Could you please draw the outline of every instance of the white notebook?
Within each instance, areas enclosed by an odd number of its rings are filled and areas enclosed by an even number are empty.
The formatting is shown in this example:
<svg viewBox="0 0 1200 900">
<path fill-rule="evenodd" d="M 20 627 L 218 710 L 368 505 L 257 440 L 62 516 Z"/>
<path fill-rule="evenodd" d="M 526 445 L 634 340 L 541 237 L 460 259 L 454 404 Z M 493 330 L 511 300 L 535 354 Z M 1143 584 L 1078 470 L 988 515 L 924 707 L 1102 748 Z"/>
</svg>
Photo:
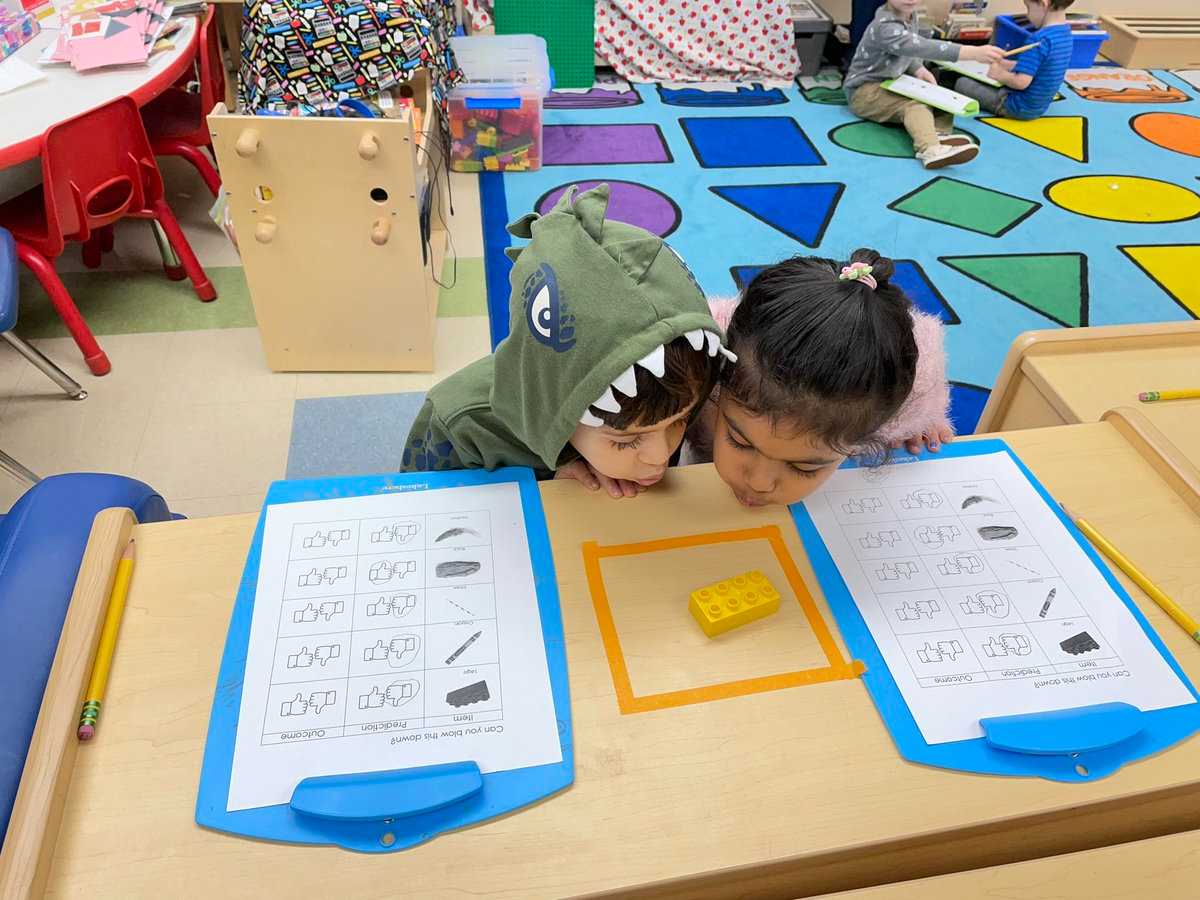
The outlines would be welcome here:
<svg viewBox="0 0 1200 900">
<path fill-rule="evenodd" d="M 958 60 L 960 61 L 934 61 L 934 64 L 972 79 L 996 88 L 1003 87 L 1002 83 L 992 78 L 987 74 L 990 67 L 988 63 L 980 61 Z"/>
<path fill-rule="evenodd" d="M 962 94 L 930 83 L 909 75 L 904 75 L 883 82 L 882 87 L 892 92 L 926 104 L 930 106 L 959 116 L 972 117 L 979 113 L 979 106 L 977 101 Z"/>
</svg>

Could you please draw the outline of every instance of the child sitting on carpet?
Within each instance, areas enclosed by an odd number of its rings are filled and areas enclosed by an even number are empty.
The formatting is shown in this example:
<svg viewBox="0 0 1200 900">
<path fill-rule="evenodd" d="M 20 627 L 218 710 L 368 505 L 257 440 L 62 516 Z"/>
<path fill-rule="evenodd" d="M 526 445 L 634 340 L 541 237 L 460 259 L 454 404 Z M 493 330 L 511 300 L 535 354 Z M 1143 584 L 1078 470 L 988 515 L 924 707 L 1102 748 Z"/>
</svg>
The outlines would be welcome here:
<svg viewBox="0 0 1200 900">
<path fill-rule="evenodd" d="M 593 490 L 603 487 L 614 497 L 633 496 L 661 480 L 699 403 L 710 393 L 721 356 L 731 358 L 698 284 L 680 258 L 661 239 L 635 226 L 604 218 L 610 197 L 607 184 L 578 195 L 572 186 L 547 215 L 529 214 L 508 228 L 514 235 L 533 239 L 516 254 L 511 276 L 510 333 L 491 354 L 456 373 L 432 388 L 411 429 L 402 460 L 403 472 L 530 465 L 540 476 L 575 477 Z"/>
<path fill-rule="evenodd" d="M 923 442 L 933 452 L 954 437 L 947 415 L 949 400 L 940 320 L 914 309 L 900 288 L 890 283 L 894 263 L 870 249 L 859 249 L 847 264 L 821 257 L 795 257 L 765 269 L 750 283 L 740 301 L 715 299 L 709 303 L 718 322 L 727 327 L 728 344 L 737 359 L 723 366 L 719 385 L 688 434 L 688 462 L 714 461 L 717 471 L 745 507 L 798 502 L 819 488 L 849 456 L 878 459 L 906 443 L 909 452 L 918 453 Z"/>
<path fill-rule="evenodd" d="M 1023 120 L 1036 119 L 1044 114 L 1060 89 L 1069 64 L 1074 39 L 1065 13 L 1074 0 L 1024 0 L 1030 24 L 1038 30 L 1032 35 L 1038 45 L 1020 54 L 1015 60 L 1004 60 L 991 64 L 988 75 L 1005 86 L 998 89 L 963 76 L 958 79 L 955 90 L 976 99 L 984 110 L 1000 116 Z"/>
<path fill-rule="evenodd" d="M 878 10 L 859 43 L 843 83 L 850 110 L 861 118 L 883 123 L 901 123 L 912 139 L 916 157 L 928 170 L 970 161 L 980 150 L 968 136 L 953 134 L 953 116 L 924 104 L 888 91 L 881 86 L 884 81 L 908 74 L 933 84 L 937 81 L 922 60 L 970 60 L 995 64 L 1003 58 L 1003 51 L 994 46 L 967 46 L 919 37 L 917 8 L 921 0 L 889 0 Z"/>
</svg>

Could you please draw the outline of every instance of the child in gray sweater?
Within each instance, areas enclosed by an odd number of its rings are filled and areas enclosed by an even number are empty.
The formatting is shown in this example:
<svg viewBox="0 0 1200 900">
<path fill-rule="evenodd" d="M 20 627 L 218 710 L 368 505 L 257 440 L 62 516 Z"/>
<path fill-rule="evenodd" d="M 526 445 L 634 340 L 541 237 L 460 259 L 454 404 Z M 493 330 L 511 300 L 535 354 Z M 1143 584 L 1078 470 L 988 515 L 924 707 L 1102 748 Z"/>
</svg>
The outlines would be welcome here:
<svg viewBox="0 0 1200 900">
<path fill-rule="evenodd" d="M 953 117 L 924 104 L 887 91 L 881 85 L 884 81 L 907 74 L 936 85 L 936 80 L 924 64 L 924 60 L 970 60 L 994 63 L 1003 58 L 1003 50 L 994 46 L 970 46 L 923 38 L 918 33 L 917 0 L 889 0 L 877 12 L 858 45 L 843 84 L 851 112 L 862 118 L 883 123 L 898 123 L 903 125 L 913 141 L 916 157 L 928 170 L 970 161 L 978 154 L 979 148 L 968 136 L 953 134 Z"/>
</svg>

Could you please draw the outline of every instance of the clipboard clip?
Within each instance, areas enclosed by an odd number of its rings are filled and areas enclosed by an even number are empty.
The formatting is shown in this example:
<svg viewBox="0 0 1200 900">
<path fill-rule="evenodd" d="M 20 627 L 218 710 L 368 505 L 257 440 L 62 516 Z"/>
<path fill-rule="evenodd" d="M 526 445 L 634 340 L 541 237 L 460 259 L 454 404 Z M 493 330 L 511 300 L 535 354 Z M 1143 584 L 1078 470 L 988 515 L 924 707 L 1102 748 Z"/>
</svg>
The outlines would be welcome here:
<svg viewBox="0 0 1200 900">
<path fill-rule="evenodd" d="M 1141 734 L 1148 724 L 1147 713 L 1127 703 L 1113 702 L 1101 704 L 1028 714 L 985 718 L 980 720 L 987 744 L 995 750 L 1046 757 L 1046 767 L 1057 770 L 1054 776 L 1060 780 L 1093 780 L 1111 774 L 1130 758 L 1137 758 L 1122 747 Z"/>
<path fill-rule="evenodd" d="M 308 777 L 299 782 L 294 790 L 289 804 L 292 811 L 300 815 L 341 822 L 383 822 L 415 816 L 441 809 L 463 801 L 481 792 L 483 788 L 483 778 L 477 763 L 465 761 L 403 769 L 364 773 Z"/>
</svg>

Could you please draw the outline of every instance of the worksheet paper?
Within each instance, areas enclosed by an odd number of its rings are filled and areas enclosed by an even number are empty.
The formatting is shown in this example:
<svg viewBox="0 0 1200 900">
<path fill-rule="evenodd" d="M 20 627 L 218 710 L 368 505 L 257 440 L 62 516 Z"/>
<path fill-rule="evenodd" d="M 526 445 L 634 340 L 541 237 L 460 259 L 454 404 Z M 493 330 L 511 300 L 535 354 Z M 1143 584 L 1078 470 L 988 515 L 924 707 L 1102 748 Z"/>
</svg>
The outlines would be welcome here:
<svg viewBox="0 0 1200 900">
<path fill-rule="evenodd" d="M 505 483 L 273 505 L 267 509 L 227 811 L 288 803 L 296 784 L 310 776 L 366 772 L 474 760 L 484 773 L 562 762 L 528 542 L 518 485 Z"/>
<path fill-rule="evenodd" d="M 1039 712 L 1120 700 L 1147 711 L 1195 702 L 1121 600 L 1008 454 L 997 453 L 837 471 L 824 489 L 804 502 L 928 744 L 983 737 L 980 718 Z"/>
<path fill-rule="evenodd" d="M 988 74 L 990 70 L 990 64 L 985 62 L 969 60 L 959 60 L 955 61 L 933 61 L 935 65 L 966 76 L 982 83 L 998 88 L 1003 86 L 1001 82 L 993 78 Z"/>
<path fill-rule="evenodd" d="M 978 100 L 906 74 L 881 83 L 885 89 L 902 96 L 916 100 L 932 107 L 946 111 L 959 116 L 970 117 L 979 114 Z"/>
</svg>

